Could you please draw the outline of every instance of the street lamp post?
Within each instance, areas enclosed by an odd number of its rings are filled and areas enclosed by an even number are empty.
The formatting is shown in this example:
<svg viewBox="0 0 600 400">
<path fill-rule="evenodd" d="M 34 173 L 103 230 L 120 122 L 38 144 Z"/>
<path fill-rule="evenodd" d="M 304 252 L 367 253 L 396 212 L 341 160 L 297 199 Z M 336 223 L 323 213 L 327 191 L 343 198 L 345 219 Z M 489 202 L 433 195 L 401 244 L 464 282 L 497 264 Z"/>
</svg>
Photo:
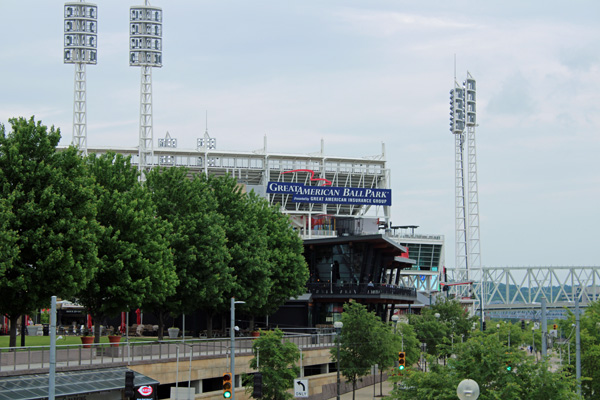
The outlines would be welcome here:
<svg viewBox="0 0 600 400">
<path fill-rule="evenodd" d="M 334 324 L 334 328 L 336 329 L 337 353 L 337 391 L 336 400 L 340 400 L 340 345 L 340 340 L 341 330 L 344 324 L 340 321 L 336 321 Z"/>
<path fill-rule="evenodd" d="M 537 362 L 537 354 L 535 346 L 535 336 L 534 331 L 535 333 L 535 328 L 533 327 L 531 328 L 532 332 L 532 349 L 534 353 Z"/>
<path fill-rule="evenodd" d="M 56 357 L 56 312 L 57 296 L 51 296 L 51 303 L 50 326 L 50 353 L 49 376 L 49 394 L 48 396 L 49 400 L 55 400 L 55 389 Z"/>
<path fill-rule="evenodd" d="M 230 349 L 231 355 L 230 359 L 231 361 L 230 366 L 230 370 L 232 378 L 232 383 L 231 400 L 235 400 L 235 386 L 236 388 L 235 381 L 235 304 L 245 304 L 245 301 L 235 301 L 235 297 L 231 297 L 231 309 L 230 332 Z"/>
</svg>

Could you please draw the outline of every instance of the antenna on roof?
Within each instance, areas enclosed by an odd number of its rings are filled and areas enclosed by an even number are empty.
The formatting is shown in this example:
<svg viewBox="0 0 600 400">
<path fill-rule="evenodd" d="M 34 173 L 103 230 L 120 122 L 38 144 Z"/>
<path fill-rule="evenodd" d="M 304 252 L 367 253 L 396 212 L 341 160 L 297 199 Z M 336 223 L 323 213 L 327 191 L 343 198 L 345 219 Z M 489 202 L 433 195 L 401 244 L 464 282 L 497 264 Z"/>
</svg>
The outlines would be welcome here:
<svg viewBox="0 0 600 400">
<path fill-rule="evenodd" d="M 456 83 L 456 52 L 454 55 L 454 79 Z"/>
</svg>

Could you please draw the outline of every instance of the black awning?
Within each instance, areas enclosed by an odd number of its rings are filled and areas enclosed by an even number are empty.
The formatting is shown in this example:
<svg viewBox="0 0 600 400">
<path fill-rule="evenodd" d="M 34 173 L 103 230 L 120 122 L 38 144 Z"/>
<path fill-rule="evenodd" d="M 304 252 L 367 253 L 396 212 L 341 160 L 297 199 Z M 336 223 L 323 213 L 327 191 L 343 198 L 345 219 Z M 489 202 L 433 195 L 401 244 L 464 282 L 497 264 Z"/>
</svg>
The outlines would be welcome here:
<svg viewBox="0 0 600 400">
<path fill-rule="evenodd" d="M 78 371 L 56 372 L 55 395 L 59 397 L 115 390 L 124 389 L 125 373 L 130 370 L 124 366 L 119 368 L 91 369 Z M 0 400 L 25 400 L 48 399 L 49 374 L 37 374 L 6 377 L 0 378 Z M 134 377 L 135 386 L 147 386 L 159 384 L 160 382 L 134 371 Z"/>
</svg>

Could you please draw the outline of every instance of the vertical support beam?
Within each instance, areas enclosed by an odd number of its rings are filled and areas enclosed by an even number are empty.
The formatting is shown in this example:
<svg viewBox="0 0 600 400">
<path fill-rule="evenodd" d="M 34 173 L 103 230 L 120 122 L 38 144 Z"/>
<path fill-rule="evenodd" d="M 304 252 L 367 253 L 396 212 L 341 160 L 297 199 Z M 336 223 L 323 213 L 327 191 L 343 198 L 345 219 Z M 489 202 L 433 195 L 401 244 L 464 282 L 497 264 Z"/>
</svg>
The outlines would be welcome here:
<svg viewBox="0 0 600 400">
<path fill-rule="evenodd" d="M 547 317 L 546 300 L 543 296 L 541 299 L 542 327 L 542 338 L 541 336 L 542 344 L 542 356 L 544 359 L 547 355 L 547 336 L 548 338 L 547 332 L 548 334 L 547 325 Z"/>
<path fill-rule="evenodd" d="M 235 400 L 235 391 L 236 387 L 235 382 L 235 299 L 233 296 L 230 301 L 230 350 L 231 354 L 230 361 L 230 371 L 232 375 L 232 393 L 231 400 Z"/>
<path fill-rule="evenodd" d="M 467 252 L 468 264 L 469 268 L 481 268 L 480 245 L 479 215 L 478 196 L 477 164 L 476 149 L 475 126 L 467 125 L 468 173 L 468 248 Z"/>
<path fill-rule="evenodd" d="M 145 174 L 150 167 L 153 161 L 153 122 L 152 99 L 152 67 L 147 65 L 141 65 L 141 82 L 140 105 L 139 152 L 139 169 L 141 173 L 140 177 L 141 181 L 145 179 Z"/>
<path fill-rule="evenodd" d="M 49 377 L 49 387 L 48 400 L 55 400 L 55 386 L 56 378 L 55 380 L 56 366 L 56 315 L 57 311 L 56 307 L 57 301 L 57 297 L 52 295 L 51 300 L 50 327 L 50 344 Z"/>
<path fill-rule="evenodd" d="M 74 101 L 73 124 L 73 132 L 72 145 L 78 148 L 83 156 L 87 156 L 87 125 L 86 102 L 86 63 L 75 63 L 74 86 Z"/>
<path fill-rule="evenodd" d="M 464 157 L 464 133 L 455 134 L 455 234 L 456 238 L 455 245 L 455 257 L 456 255 L 455 269 L 461 271 L 465 274 L 464 279 L 468 280 L 467 237 L 466 201 L 465 190 Z"/>
<path fill-rule="evenodd" d="M 580 315 L 579 300 L 579 296 L 577 292 L 575 297 L 576 319 L 576 369 L 577 391 L 578 394 L 581 398 L 581 356 L 580 323 Z"/>
</svg>

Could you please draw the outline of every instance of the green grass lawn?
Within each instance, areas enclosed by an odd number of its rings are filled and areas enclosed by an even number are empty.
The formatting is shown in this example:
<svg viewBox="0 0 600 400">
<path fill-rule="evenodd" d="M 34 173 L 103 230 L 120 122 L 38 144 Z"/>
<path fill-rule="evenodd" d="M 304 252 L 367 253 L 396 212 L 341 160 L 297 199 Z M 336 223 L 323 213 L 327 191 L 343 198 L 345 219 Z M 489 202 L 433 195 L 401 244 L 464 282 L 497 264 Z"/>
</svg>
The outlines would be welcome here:
<svg viewBox="0 0 600 400">
<path fill-rule="evenodd" d="M 28 346 L 50 346 L 50 336 L 26 336 L 25 345 Z M 63 334 L 62 339 L 57 340 L 57 345 L 73 345 L 82 343 L 79 336 L 64 336 Z M 129 337 L 129 342 L 152 341 L 156 341 L 158 338 L 148 337 L 144 337 L 140 338 L 136 337 Z M 0 337 L 0 348 L 7 347 L 9 346 L 9 335 L 4 335 Z M 99 343 L 109 343 L 107 336 L 102 336 Z M 20 335 L 17 339 L 17 346 L 20 347 L 21 341 Z M 121 343 L 125 342 L 125 337 L 122 337 Z"/>
</svg>

